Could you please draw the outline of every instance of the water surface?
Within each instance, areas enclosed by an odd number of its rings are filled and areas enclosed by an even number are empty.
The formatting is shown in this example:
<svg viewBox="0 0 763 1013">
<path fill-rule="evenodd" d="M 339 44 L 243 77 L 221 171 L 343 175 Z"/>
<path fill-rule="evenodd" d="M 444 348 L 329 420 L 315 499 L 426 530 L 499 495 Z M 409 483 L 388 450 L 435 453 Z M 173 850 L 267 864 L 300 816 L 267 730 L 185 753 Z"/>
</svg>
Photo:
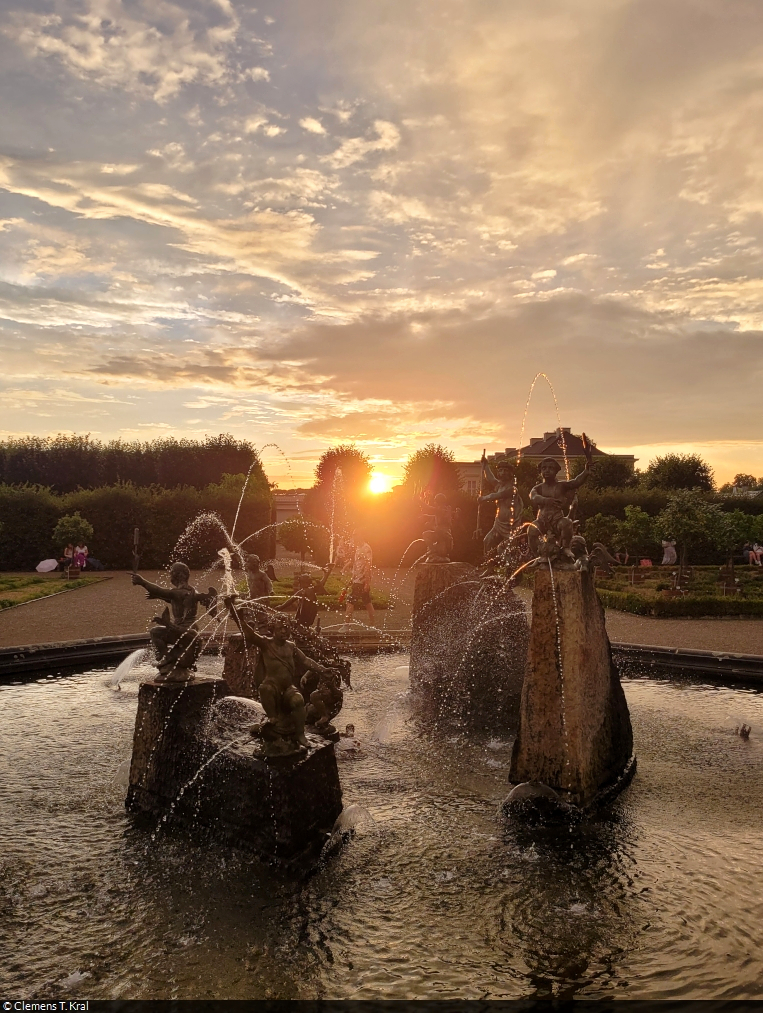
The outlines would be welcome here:
<svg viewBox="0 0 763 1013">
<path fill-rule="evenodd" d="M 80 996 L 94 998 L 515 998 L 520 997 L 735 998 L 761 995 L 763 960 L 758 942 L 763 915 L 760 869 L 763 850 L 763 696 L 750 691 L 644 680 L 625 682 L 640 768 L 631 787 L 598 818 L 571 829 L 501 828 L 496 811 L 506 791 L 511 741 L 468 742 L 419 737 L 409 715 L 404 657 L 357 659 L 341 722 L 354 722 L 363 754 L 339 761 L 346 806 L 357 803 L 369 812 L 350 844 L 307 882 L 290 881 L 233 848 L 196 846 L 183 836 L 152 836 L 125 816 L 118 768 L 130 755 L 137 682 L 115 693 L 103 671 L 0 688 L 0 952 L 0 992 L 30 999 Z M 749 742 L 733 734 L 742 720 L 754 727 Z"/>
</svg>

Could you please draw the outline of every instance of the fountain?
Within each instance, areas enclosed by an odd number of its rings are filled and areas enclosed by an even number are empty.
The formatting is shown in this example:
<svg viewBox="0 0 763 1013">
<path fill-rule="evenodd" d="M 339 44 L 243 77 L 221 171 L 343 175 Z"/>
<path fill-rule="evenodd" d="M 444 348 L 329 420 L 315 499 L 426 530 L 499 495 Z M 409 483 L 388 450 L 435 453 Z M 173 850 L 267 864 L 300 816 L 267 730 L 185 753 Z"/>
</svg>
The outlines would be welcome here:
<svg viewBox="0 0 763 1013">
<path fill-rule="evenodd" d="M 189 569 L 179 561 L 170 568 L 171 588 L 163 588 L 134 573 L 132 582 L 145 588 L 148 597 L 169 601 L 172 611 L 154 619 L 158 626 L 152 633 L 158 675 L 140 686 L 126 804 L 128 810 L 203 828 L 268 858 L 300 863 L 308 852 L 318 856 L 343 806 L 333 743 L 339 737 L 331 721 L 342 707 L 342 681 L 349 683 L 349 664 L 331 656 L 336 665 L 328 667 L 312 656 L 322 650 L 320 634 L 304 631 L 307 653 L 289 639 L 287 622 L 266 604 L 272 585 L 254 556 L 247 559 L 248 585 L 260 594 L 237 605 L 230 550 L 224 547 L 219 553 L 224 567 L 224 602 L 239 631 L 231 651 L 229 641 L 223 678 L 195 674 L 203 642 L 197 604 L 207 604 L 207 616 L 216 619 L 217 593 L 198 594 L 188 583 Z"/>
<path fill-rule="evenodd" d="M 495 523 L 484 542 L 489 565 L 479 569 L 466 563 L 450 561 L 452 511 L 442 493 L 437 496 L 432 512 L 435 527 L 424 532 L 423 540 L 428 550 L 423 562 L 416 564 L 412 617 L 410 672 L 412 690 L 419 714 L 426 725 L 469 733 L 502 734 L 516 729 L 529 632 L 523 607 L 512 587 L 493 572 L 496 564 L 511 560 L 510 542 L 522 509 L 515 511 L 517 490 L 504 469 L 498 491 L 482 498 L 499 502 Z"/>
<path fill-rule="evenodd" d="M 591 447 L 583 433 L 586 466 L 576 478 L 558 481 L 559 464 L 550 458 L 540 465 L 541 479 L 529 496 L 538 513 L 533 523 L 521 524 L 522 507 L 510 465 L 502 463 L 494 474 L 483 457 L 483 481 L 492 491 L 481 493 L 479 503 L 496 502 L 496 518 L 484 540 L 485 565 L 480 569 L 448 559 L 446 536 L 430 532 L 426 560 L 417 567 L 413 602 L 410 671 L 412 692 L 420 715 L 428 725 L 474 734 L 516 733 L 509 780 L 514 786 L 504 806 L 507 812 L 555 807 L 591 807 L 625 784 L 636 769 L 630 718 L 604 624 L 604 614 L 594 587 L 596 564 L 608 566 L 612 557 L 598 544 L 589 555 L 582 536 L 576 535 L 572 512 L 577 491 L 591 472 Z M 531 629 L 512 584 L 521 569 L 534 575 Z M 517 540 L 525 532 L 529 557 L 518 566 Z M 449 518 L 440 502 L 435 531 L 448 532 Z"/>
<path fill-rule="evenodd" d="M 574 489 L 549 469 L 532 494 L 539 515 L 530 529 L 517 517 L 481 567 L 449 561 L 448 538 L 437 536 L 417 566 L 410 680 L 401 659 L 381 654 L 354 662 L 355 691 L 342 696 L 350 671 L 314 629 L 294 623 L 284 630 L 252 563 L 248 598 L 234 597 L 243 586 L 241 545 L 225 544 L 225 611 L 196 591 L 180 568 L 167 588 L 136 581 L 168 606 L 152 637 L 157 670 L 136 649 L 117 672 L 99 669 L 1 686 L 6 769 L 0 787 L 0 905 L 9 958 L 0 968 L 5 994 L 64 1001 L 76 983 L 94 999 L 430 999 L 445 994 L 459 1000 L 756 998 L 763 968 L 755 940 L 761 916 L 758 858 L 763 822 L 750 794 L 763 769 L 759 735 L 763 697 L 751 689 L 654 678 L 650 669 L 624 681 L 639 743 L 640 777 L 610 806 L 594 809 L 633 773 L 631 721 L 611 654 L 594 586 L 595 568 L 609 562 L 601 545 L 589 549 L 567 524 Z M 239 631 L 229 636 L 224 661 L 195 654 L 227 622 Z M 321 857 L 319 873 L 295 886 L 292 876 L 250 859 L 247 849 L 302 873 Z M 515 585 L 520 570 L 534 583 L 531 631 Z M 126 821 L 122 810 L 125 764 L 130 766 L 127 806 L 143 819 Z M 336 716 L 341 706 L 352 727 L 336 745 Z M 178 822 L 195 833 L 158 834 Z M 520 552 L 527 531 L 537 556 Z M 435 733 L 420 735 L 422 712 Z M 498 806 L 510 817 L 496 830 Z M 506 776 L 517 786 L 504 801 Z M 282 662 L 296 673 L 283 680 Z"/>
</svg>

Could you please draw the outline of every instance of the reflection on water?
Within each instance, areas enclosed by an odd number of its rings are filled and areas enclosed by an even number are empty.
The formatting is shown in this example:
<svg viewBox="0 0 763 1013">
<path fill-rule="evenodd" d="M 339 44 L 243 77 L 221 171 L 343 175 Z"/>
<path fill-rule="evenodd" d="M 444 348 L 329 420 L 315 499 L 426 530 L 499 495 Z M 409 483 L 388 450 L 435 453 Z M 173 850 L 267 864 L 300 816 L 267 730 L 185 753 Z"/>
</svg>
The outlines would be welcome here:
<svg viewBox="0 0 763 1013">
<path fill-rule="evenodd" d="M 354 692 L 347 694 L 342 720 L 354 723 L 362 748 L 339 761 L 346 803 L 366 810 L 351 839 L 309 881 L 297 885 L 231 847 L 200 847 L 177 835 L 152 841 L 123 814 L 124 762 L 129 757 L 140 666 L 131 670 L 118 693 L 109 684 L 113 670 L 0 688 L 3 749 L 0 755 L 0 950 L 0 990 L 28 998 L 70 997 L 73 989 L 92 998 L 509 998 L 524 997 L 733 998 L 759 995 L 763 964 L 756 939 L 763 912 L 758 873 L 763 835 L 761 795 L 763 698 L 751 692 L 641 681 L 627 682 L 640 771 L 629 789 L 600 817 L 569 828 L 500 827 L 496 807 L 505 794 L 511 743 L 493 740 L 480 744 L 420 738 L 408 718 L 407 673 L 398 655 L 354 661 Z M 733 734 L 743 719 L 754 728 L 748 743 Z"/>
</svg>

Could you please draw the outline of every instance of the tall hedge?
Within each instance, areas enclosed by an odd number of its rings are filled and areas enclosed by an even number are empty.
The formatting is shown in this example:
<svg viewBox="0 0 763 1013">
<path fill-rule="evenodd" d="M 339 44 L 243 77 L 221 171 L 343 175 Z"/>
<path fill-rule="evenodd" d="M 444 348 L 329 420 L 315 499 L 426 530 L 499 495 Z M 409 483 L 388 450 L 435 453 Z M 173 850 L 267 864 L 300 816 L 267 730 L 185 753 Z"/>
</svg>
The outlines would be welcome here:
<svg viewBox="0 0 763 1013">
<path fill-rule="evenodd" d="M 168 488 L 187 485 L 197 489 L 222 481 L 224 475 L 246 473 L 252 463 L 259 477 L 264 477 L 256 450 L 249 442 L 238 440 L 226 433 L 202 441 L 168 438 L 145 442 L 125 442 L 118 440 L 104 444 L 87 436 L 58 436 L 54 438 L 25 437 L 0 440 L 0 483 L 15 485 L 31 484 L 45 486 L 59 493 L 130 483 L 139 486 L 159 485 Z"/>
<path fill-rule="evenodd" d="M 156 486 L 142 487 L 127 483 L 57 495 L 48 488 L 29 485 L 20 486 L 0 485 L 0 568 L 7 570 L 31 570 L 42 558 L 59 558 L 64 547 L 53 543 L 53 531 L 59 517 L 77 511 L 92 524 L 95 533 L 88 547 L 91 554 L 112 568 L 129 568 L 132 564 L 133 530 L 140 528 L 141 567 L 158 568 L 178 557 L 194 567 L 206 566 L 215 561 L 217 552 L 226 542 L 216 517 L 231 531 L 244 480 L 244 475 L 226 475 L 221 482 L 198 489 L 188 486 L 166 489 Z M 268 525 L 271 517 L 271 495 L 266 479 L 252 474 L 239 515 L 236 531 L 237 541 Z M 266 551 L 267 541 L 262 538 L 245 543 L 249 551 Z M 178 541 L 189 524 L 194 521 L 193 534 L 178 546 Z"/>
</svg>

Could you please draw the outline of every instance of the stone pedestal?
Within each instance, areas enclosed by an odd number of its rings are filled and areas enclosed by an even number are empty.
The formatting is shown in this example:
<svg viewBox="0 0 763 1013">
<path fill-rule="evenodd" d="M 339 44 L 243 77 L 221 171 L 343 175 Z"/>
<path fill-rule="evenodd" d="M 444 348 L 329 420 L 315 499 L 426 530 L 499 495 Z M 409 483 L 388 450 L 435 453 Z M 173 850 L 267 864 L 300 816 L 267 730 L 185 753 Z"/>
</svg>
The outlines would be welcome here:
<svg viewBox="0 0 763 1013">
<path fill-rule="evenodd" d="M 212 754 L 210 746 L 204 741 L 201 731 L 210 718 L 214 702 L 228 694 L 228 687 L 221 679 L 199 678 L 186 683 L 148 681 L 140 685 L 126 807 L 130 810 L 160 811 L 167 807 L 186 783 Z"/>
<path fill-rule="evenodd" d="M 253 678 L 258 656 L 258 648 L 253 645 L 245 645 L 243 636 L 238 633 L 230 636 L 224 648 L 224 662 L 223 677 L 233 695 L 255 699 Z"/>
<path fill-rule="evenodd" d="M 621 778 L 630 765 L 633 747 L 632 731 L 627 704 L 612 657 L 602 609 L 590 573 L 572 570 L 554 570 L 553 577 L 546 567 L 536 571 L 533 599 L 532 625 L 525 678 L 522 693 L 519 731 L 513 750 L 510 774 L 512 783 L 539 782 L 563 793 L 564 797 L 578 805 L 586 805 Z"/>
<path fill-rule="evenodd" d="M 523 607 L 516 595 L 499 580 L 479 579 L 475 568 L 463 563 L 425 563 L 418 567 L 414 589 L 410 667 L 410 678 L 414 704 L 423 722 L 439 728 L 503 736 L 516 728 L 529 633 Z"/>
<path fill-rule="evenodd" d="M 264 759 L 260 740 L 253 733 L 259 708 L 243 699 L 238 707 L 223 679 L 199 679 L 185 686 L 145 682 L 140 689 L 126 808 L 133 813 L 148 813 L 157 818 L 170 812 L 172 819 L 254 851 L 261 856 L 299 863 L 303 856 L 320 849 L 342 809 L 341 791 L 333 744 L 308 732 L 309 752 L 293 757 Z M 227 708 L 224 721 L 220 721 L 221 707 Z"/>
</svg>

